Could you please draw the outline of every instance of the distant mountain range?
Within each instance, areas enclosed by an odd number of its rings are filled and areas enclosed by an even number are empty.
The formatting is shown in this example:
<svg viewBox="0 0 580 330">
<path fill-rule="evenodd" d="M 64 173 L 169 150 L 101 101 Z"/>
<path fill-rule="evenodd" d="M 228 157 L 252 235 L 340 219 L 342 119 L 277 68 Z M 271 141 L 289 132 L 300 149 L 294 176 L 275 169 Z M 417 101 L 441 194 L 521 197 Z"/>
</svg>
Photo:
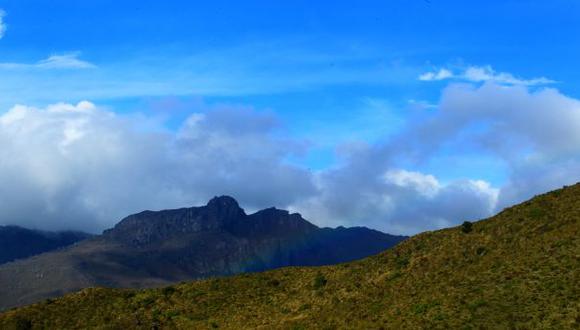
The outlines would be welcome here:
<svg viewBox="0 0 580 330">
<path fill-rule="evenodd" d="M 55 300 L 21 308 L 0 315 L 0 329 L 56 328 L 61 329 L 95 328 L 136 329 L 443 329 L 580 329 L 580 184 L 536 197 L 522 204 L 507 209 L 489 219 L 452 228 L 419 234 L 382 253 L 354 262 L 322 267 L 296 267 L 188 283 L 147 290 L 88 289 Z M 131 238 L 134 245 L 150 244 L 152 238 L 161 243 L 167 236 L 165 230 L 151 223 L 153 212 L 132 217 L 108 235 L 115 236 L 115 230 L 148 222 L 143 231 Z M 298 217 L 268 210 L 279 215 L 271 224 L 296 224 L 290 232 L 316 231 Z M 191 212 L 193 218 L 197 218 L 202 210 L 172 211 L 163 217 L 178 220 L 181 215 Z M 226 214 L 235 215 L 236 209 L 232 208 Z M 158 236 L 152 233 L 153 228 L 160 229 Z M 242 217 L 253 223 L 256 218 Z M 183 231 L 191 231 L 189 224 Z"/>
<path fill-rule="evenodd" d="M 34 302 L 84 288 L 97 286 L 142 288 L 159 286 L 187 280 L 265 270 L 286 266 L 306 266 L 334 264 L 358 259 L 378 253 L 395 245 L 407 237 L 390 235 L 366 228 L 320 228 L 303 219 L 299 214 L 273 208 L 262 210 L 248 216 L 232 197 L 223 196 L 214 198 L 205 206 L 161 211 L 146 211 L 126 217 L 113 228 L 99 235 L 62 249 L 0 266 L 0 310 Z"/>
<path fill-rule="evenodd" d="M 65 247 L 93 236 L 86 233 L 69 231 L 57 232 L 53 232 L 34 230 L 24 228 L 16 226 L 0 226 L 0 265 L 9 262 Z"/>
</svg>

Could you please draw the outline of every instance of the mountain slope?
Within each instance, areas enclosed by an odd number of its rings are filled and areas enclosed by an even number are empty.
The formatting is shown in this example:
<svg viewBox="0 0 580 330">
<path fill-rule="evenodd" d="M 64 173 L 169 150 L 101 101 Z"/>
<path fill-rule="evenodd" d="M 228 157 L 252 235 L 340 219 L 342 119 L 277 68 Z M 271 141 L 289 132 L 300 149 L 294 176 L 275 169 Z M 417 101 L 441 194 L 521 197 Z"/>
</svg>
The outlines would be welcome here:
<svg viewBox="0 0 580 330">
<path fill-rule="evenodd" d="M 451 328 L 474 329 L 528 329 L 533 328 L 572 329 L 580 327 L 580 184 L 537 197 L 520 205 L 505 210 L 496 216 L 473 224 L 418 235 L 381 254 L 359 261 L 332 266 L 319 267 L 285 268 L 267 272 L 194 282 L 160 289 L 139 290 L 89 289 L 59 299 L 7 312 L 0 316 L 0 327 L 67 328 L 109 326 L 141 329 L 160 327 L 185 329 L 196 328 L 360 328 L 409 329 L 422 328 L 445 329 Z"/>
<path fill-rule="evenodd" d="M 325 265 L 358 259 L 378 253 L 396 244 L 406 237 L 388 235 L 365 228 L 319 228 L 305 220 L 299 215 L 272 208 L 247 215 L 232 197 L 223 196 L 212 199 L 206 206 L 154 212 L 146 211 L 126 217 L 113 228 L 98 236 L 65 249 L 0 266 L 0 310 L 35 302 L 85 288 L 99 286 L 129 288 L 154 287 L 189 280 L 263 270 L 294 265 Z"/>
<path fill-rule="evenodd" d="M 88 238 L 93 235 L 80 232 L 73 232 L 69 231 L 59 232 L 48 232 L 28 229 L 16 226 L 0 226 L 0 265 L 5 263 L 58 249 Z"/>
</svg>

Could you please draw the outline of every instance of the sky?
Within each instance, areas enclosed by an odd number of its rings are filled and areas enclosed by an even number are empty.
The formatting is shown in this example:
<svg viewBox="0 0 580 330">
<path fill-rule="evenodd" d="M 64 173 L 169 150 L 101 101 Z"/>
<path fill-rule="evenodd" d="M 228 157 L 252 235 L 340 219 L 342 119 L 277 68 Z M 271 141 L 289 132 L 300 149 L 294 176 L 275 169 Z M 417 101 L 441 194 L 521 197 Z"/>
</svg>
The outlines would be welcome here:
<svg viewBox="0 0 580 330">
<path fill-rule="evenodd" d="M 214 195 L 232 195 L 249 212 L 272 206 L 298 212 L 319 226 L 365 226 L 395 234 L 413 234 L 483 218 L 540 193 L 580 181 L 580 71 L 575 69 L 580 55 L 580 2 L 573 0 L 512 0 L 479 2 L 423 0 L 305 2 L 237 1 L 188 2 L 182 1 L 73 1 L 1 0 L 0 5 L 0 223 L 50 230 L 72 229 L 99 232 L 134 212 L 205 204 Z"/>
</svg>

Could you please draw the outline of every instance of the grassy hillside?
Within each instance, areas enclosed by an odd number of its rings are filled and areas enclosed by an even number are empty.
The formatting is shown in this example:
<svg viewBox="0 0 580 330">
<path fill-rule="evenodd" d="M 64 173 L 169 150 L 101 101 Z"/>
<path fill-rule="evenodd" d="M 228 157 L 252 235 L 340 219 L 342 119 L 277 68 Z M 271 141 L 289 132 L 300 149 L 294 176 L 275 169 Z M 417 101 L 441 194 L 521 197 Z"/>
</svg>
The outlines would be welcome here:
<svg viewBox="0 0 580 330">
<path fill-rule="evenodd" d="M 561 329 L 580 327 L 580 250 L 579 239 L 580 217 L 580 184 L 537 197 L 525 203 L 505 210 L 495 217 L 466 226 L 420 234 L 379 255 L 355 262 L 335 266 L 311 268 L 286 268 L 268 272 L 188 283 L 160 289 L 136 290 L 89 289 L 57 299 L 0 314 L 0 328 L 125 328 L 233 328 L 285 328 L 292 329 L 315 328 L 348 328 L 387 329 L 416 328 L 445 329 L 452 328 L 467 329 L 496 328 L 523 329 L 538 328 Z"/>
</svg>

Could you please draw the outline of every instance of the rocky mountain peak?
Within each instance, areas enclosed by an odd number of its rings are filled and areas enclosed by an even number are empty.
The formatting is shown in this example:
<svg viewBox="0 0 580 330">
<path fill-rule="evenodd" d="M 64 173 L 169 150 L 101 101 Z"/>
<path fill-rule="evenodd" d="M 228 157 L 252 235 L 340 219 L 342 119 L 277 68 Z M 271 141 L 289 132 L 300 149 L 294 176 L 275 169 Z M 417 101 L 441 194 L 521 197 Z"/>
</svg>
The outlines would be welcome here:
<svg viewBox="0 0 580 330">
<path fill-rule="evenodd" d="M 274 207 L 262 210 L 248 216 L 232 196 L 215 196 L 205 206 L 159 211 L 146 211 L 126 217 L 112 229 L 105 231 L 105 236 L 134 245 L 143 246 L 157 242 L 162 242 L 194 233 L 207 232 L 228 232 L 236 236 L 253 237 L 282 237 L 300 235 L 316 230 L 316 226 L 308 222 L 296 213 L 291 214 L 287 211 L 274 208 Z"/>
<path fill-rule="evenodd" d="M 244 210 L 240 207 L 238 203 L 233 197 L 227 196 L 218 196 L 220 197 L 215 197 L 210 200 L 205 207 L 207 214 L 209 218 L 222 224 L 227 225 L 238 221 L 246 216 Z"/>
<path fill-rule="evenodd" d="M 241 208 L 240 207 L 238 203 L 233 197 L 225 195 L 221 195 L 223 196 L 216 196 L 209 200 L 206 206 L 212 208 L 237 209 Z"/>
</svg>

